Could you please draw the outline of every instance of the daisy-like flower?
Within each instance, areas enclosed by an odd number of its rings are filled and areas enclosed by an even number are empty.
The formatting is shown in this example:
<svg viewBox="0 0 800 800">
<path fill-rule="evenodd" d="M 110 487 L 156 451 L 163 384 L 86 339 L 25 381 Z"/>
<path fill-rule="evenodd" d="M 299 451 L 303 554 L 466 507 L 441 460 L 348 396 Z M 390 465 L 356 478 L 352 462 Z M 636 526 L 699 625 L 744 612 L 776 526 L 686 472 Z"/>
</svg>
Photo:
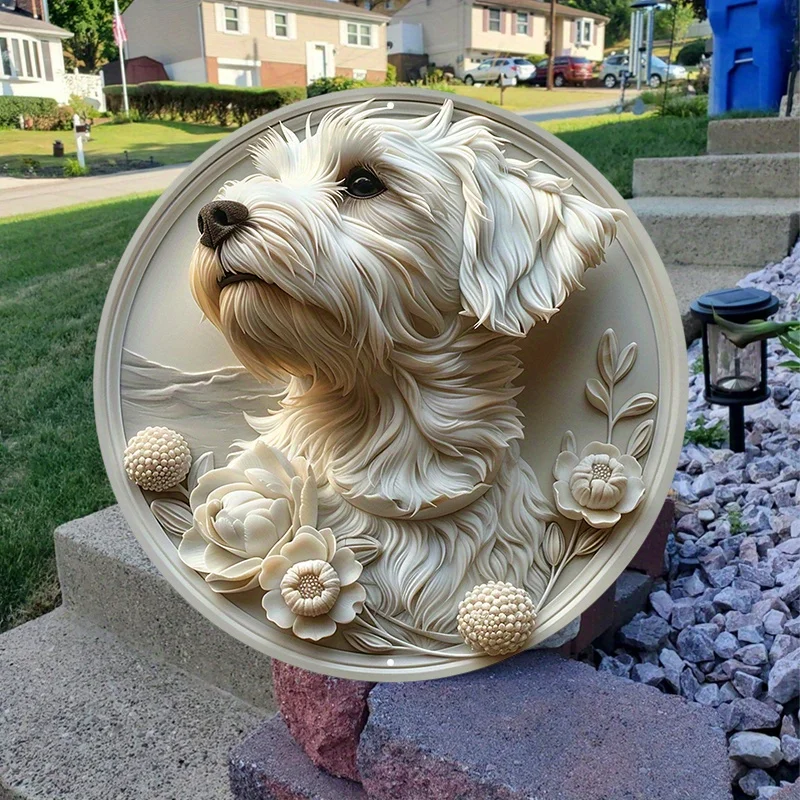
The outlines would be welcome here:
<svg viewBox="0 0 800 800">
<path fill-rule="evenodd" d="M 621 515 L 632 511 L 639 505 L 645 490 L 641 467 L 633 456 L 621 454 L 615 445 L 599 442 L 592 442 L 585 447 L 579 456 L 569 451 L 560 452 L 554 470 L 554 492 L 558 509 L 565 517 L 576 520 L 583 518 L 592 527 L 602 529 L 609 528 L 619 522 Z"/>
<path fill-rule="evenodd" d="M 263 561 L 271 552 L 276 552 L 304 525 L 315 525 L 317 520 L 317 504 L 316 481 L 310 465 L 302 458 L 288 459 L 278 450 L 259 441 L 252 447 L 242 452 L 225 467 L 209 471 L 201 477 L 190 499 L 193 515 L 193 526 L 184 535 L 179 547 L 180 558 L 189 567 L 206 575 L 206 580 L 215 592 L 226 593 L 242 592 L 257 587 Z"/>
<path fill-rule="evenodd" d="M 337 625 L 350 624 L 363 609 L 366 593 L 363 587 L 357 582 L 363 567 L 356 559 L 351 548 L 337 547 L 333 532 L 327 528 L 319 530 L 311 526 L 302 526 L 291 541 L 282 546 L 278 555 L 271 555 L 264 560 L 259 579 L 262 588 L 266 590 L 262 603 L 269 620 L 284 629 L 290 629 L 298 637 L 315 641 L 331 636 L 336 632 Z"/>
</svg>

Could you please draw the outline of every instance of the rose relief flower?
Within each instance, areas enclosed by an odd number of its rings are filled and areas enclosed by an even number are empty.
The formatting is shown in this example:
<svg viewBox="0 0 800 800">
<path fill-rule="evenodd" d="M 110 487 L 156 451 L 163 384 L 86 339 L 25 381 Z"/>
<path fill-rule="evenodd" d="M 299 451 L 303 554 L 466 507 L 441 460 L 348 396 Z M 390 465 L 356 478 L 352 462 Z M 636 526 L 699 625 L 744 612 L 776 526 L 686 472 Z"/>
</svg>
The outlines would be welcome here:
<svg viewBox="0 0 800 800">
<path fill-rule="evenodd" d="M 271 552 L 276 552 L 305 525 L 316 525 L 317 517 L 316 479 L 310 466 L 304 458 L 287 459 L 279 450 L 259 442 L 233 459 L 228 466 L 207 472 L 200 479 L 190 498 L 194 526 L 184 534 L 179 549 L 180 558 L 187 566 L 206 575 L 206 580 L 214 591 L 222 593 L 242 592 L 257 587 L 263 561 Z"/>
<path fill-rule="evenodd" d="M 337 547 L 333 532 L 327 528 L 319 530 L 311 526 L 303 526 L 297 533 L 293 540 L 282 546 L 278 555 L 272 555 L 264 560 L 260 575 L 260 585 L 267 591 L 262 603 L 269 620 L 284 629 L 290 628 L 296 636 L 314 641 L 334 635 L 338 625 L 349 624 L 362 611 L 366 595 L 364 588 L 357 582 L 363 567 L 356 559 L 351 548 Z"/>
<path fill-rule="evenodd" d="M 641 467 L 633 456 L 621 454 L 618 448 L 611 444 L 592 442 L 583 449 L 580 456 L 568 451 L 561 452 L 557 458 L 554 470 L 554 492 L 558 509 L 565 517 L 576 520 L 582 518 L 591 526 L 602 529 L 611 527 L 619 521 L 622 514 L 629 513 L 639 505 L 645 490 Z"/>
</svg>

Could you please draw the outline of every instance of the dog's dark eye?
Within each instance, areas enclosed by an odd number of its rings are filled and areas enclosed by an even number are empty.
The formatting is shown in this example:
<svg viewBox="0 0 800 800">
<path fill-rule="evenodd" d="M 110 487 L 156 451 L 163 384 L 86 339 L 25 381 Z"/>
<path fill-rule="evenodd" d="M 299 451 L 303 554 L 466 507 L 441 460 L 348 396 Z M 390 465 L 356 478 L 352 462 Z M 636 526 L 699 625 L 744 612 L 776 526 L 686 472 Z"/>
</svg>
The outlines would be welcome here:
<svg viewBox="0 0 800 800">
<path fill-rule="evenodd" d="M 345 192 L 355 198 L 371 198 L 383 192 L 386 188 L 379 178 L 370 170 L 364 167 L 359 166 L 352 169 L 347 176 L 344 183 Z"/>
</svg>

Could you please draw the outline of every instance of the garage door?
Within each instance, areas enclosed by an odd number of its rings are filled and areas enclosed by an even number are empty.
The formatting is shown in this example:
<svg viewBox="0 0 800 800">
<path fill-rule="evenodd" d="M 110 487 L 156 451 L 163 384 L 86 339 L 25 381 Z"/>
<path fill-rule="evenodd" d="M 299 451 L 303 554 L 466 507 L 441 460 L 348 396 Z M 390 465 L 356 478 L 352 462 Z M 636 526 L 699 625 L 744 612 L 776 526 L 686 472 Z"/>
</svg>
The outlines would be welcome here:
<svg viewBox="0 0 800 800">
<path fill-rule="evenodd" d="M 258 75 L 258 70 L 254 67 L 224 67 L 220 66 L 218 70 L 218 80 L 221 85 L 231 85 L 243 87 L 259 86 Z"/>
</svg>

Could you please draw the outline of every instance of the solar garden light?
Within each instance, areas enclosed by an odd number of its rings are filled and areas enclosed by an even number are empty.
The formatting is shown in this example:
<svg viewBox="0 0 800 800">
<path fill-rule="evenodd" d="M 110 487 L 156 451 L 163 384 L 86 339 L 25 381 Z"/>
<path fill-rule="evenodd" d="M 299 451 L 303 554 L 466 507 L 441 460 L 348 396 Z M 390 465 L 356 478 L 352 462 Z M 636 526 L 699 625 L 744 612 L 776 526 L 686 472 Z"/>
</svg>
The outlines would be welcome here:
<svg viewBox="0 0 800 800">
<path fill-rule="evenodd" d="M 729 432 L 730 448 L 739 453 L 745 450 L 744 406 L 759 403 L 767 399 L 770 393 L 767 383 L 767 338 L 750 336 L 736 337 L 735 333 L 738 327 L 757 320 L 763 320 L 775 313 L 779 305 L 778 299 L 767 291 L 749 288 L 736 288 L 710 291 L 691 303 L 691 312 L 702 321 L 703 364 L 705 385 L 704 396 L 709 403 L 729 406 Z"/>
</svg>

